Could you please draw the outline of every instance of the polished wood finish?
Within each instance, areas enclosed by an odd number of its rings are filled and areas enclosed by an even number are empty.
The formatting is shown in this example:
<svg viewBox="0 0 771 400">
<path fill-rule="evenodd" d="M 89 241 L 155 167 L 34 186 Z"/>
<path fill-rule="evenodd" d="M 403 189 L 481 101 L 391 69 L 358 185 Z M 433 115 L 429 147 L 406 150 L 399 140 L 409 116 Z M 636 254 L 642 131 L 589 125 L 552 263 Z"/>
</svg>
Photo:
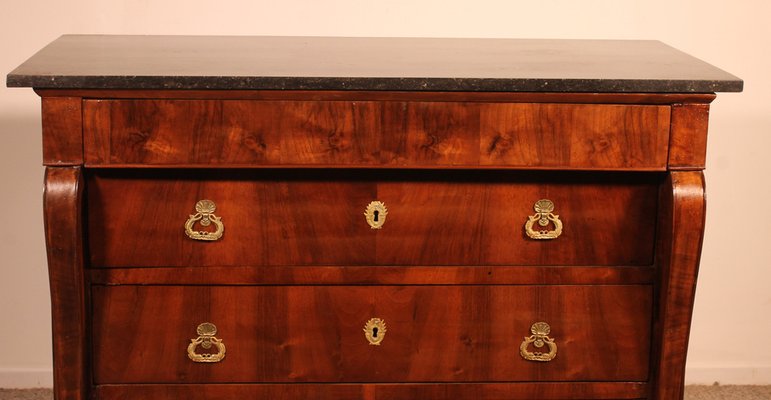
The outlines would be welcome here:
<svg viewBox="0 0 771 400">
<path fill-rule="evenodd" d="M 616 169 L 665 169 L 666 159 L 670 112 L 669 107 L 633 106 L 563 105 L 555 104 L 519 104 L 514 106 L 502 103 L 483 108 L 481 118 L 481 165 L 540 166 L 557 168 Z"/>
<path fill-rule="evenodd" d="M 739 79 L 657 42 L 402 39 L 105 37 L 64 36 L 8 76 L 9 86 L 33 85 L 43 99 L 43 142 L 46 171 L 45 218 L 52 302 L 55 394 L 57 399 L 279 399 L 682 400 L 689 329 L 704 222 L 704 168 L 709 105 L 716 90 L 742 90 Z M 213 199 L 226 227 L 222 240 L 206 243 L 190 240 L 182 230 L 198 199 Z M 198 323 L 214 322 L 229 351 L 221 364 L 194 364 L 185 354 Z M 542 241 L 527 238 L 522 228 L 537 199 L 550 198 L 565 227 L 560 238 Z M 517 353 L 535 321 L 547 321 L 560 350 L 552 362 L 529 362 Z M 371 200 L 385 201 L 390 213 L 382 230 L 369 229 L 362 214 Z M 361 329 L 371 317 L 385 318 L 389 329 L 381 346 L 368 345 Z M 234 51 L 270 45 L 265 51 Z"/>
<path fill-rule="evenodd" d="M 707 133 L 709 114 L 709 104 L 674 104 L 672 108 L 672 120 L 669 157 L 669 170 L 701 170 L 705 168 L 706 156 Z"/>
<path fill-rule="evenodd" d="M 297 286 L 124 286 L 93 286 L 94 376 L 96 384 L 132 383 L 345 382 L 493 382 L 538 381 L 647 381 L 653 287 L 645 285 L 625 286 Z M 225 360 L 212 366 L 188 361 L 186 349 L 198 323 L 213 322 L 228 350 Z M 531 324 L 542 320 L 550 324 L 558 349 L 557 358 L 543 363 L 524 360 L 518 353 L 523 336 L 529 336 Z M 369 345 L 361 329 L 372 317 L 384 318 L 388 328 L 381 346 Z"/>
<path fill-rule="evenodd" d="M 179 399 L 202 400 L 215 399 L 232 400 L 269 398 L 279 400 L 302 399 L 373 400 L 410 399 L 433 400 L 460 399 L 491 400 L 509 399 L 514 400 L 531 400 L 535 398 L 554 400 L 613 400 L 646 399 L 649 386 L 645 383 L 634 382 L 614 383 L 602 383 L 582 382 L 560 383 L 549 383 L 528 383 L 440 384 L 306 384 L 299 385 L 275 384 L 246 385 L 242 384 L 219 384 L 197 385 L 193 384 L 161 385 L 138 384 L 128 385 L 101 385 L 96 388 L 96 394 L 99 399 L 120 400 L 147 399 L 162 400 L 175 400 Z"/>
<path fill-rule="evenodd" d="M 592 266 L 553 266 L 549 267 L 523 266 L 333 266 L 278 266 L 274 267 L 266 266 L 251 267 L 237 266 L 221 267 L 111 268 L 93 268 L 87 271 L 91 283 L 113 285 L 163 284 L 186 285 L 306 285 L 316 284 L 325 285 L 397 285 L 401 284 L 418 285 L 436 284 L 441 285 L 462 284 L 493 285 L 590 285 L 653 284 L 656 270 L 653 266 L 639 267 L 630 266 L 618 267 Z"/>
<path fill-rule="evenodd" d="M 684 394 L 685 365 L 698 270 L 704 231 L 705 209 L 704 175 L 699 171 L 693 172 L 672 172 L 668 181 L 661 189 L 661 209 L 657 250 L 659 271 L 658 295 L 659 299 L 655 322 L 656 337 L 654 361 L 658 368 L 653 371 L 652 379 L 655 384 L 651 398 L 659 400 L 682 399 Z"/>
<path fill-rule="evenodd" d="M 84 272 L 82 216 L 83 192 L 82 169 L 78 167 L 47 168 L 45 176 L 44 211 L 45 231 L 52 310 L 53 350 L 53 361 L 58 367 L 66 364 L 67 368 L 55 368 L 53 377 L 54 389 L 55 400 L 85 400 L 89 398 L 90 386 L 89 359 L 87 341 L 89 330 L 86 325 L 86 300 Z"/>
<path fill-rule="evenodd" d="M 196 171 L 165 170 L 161 171 L 99 171 L 89 173 L 90 247 L 91 267 L 131 267 L 265 265 L 360 265 L 652 265 L 659 175 L 525 173 L 509 172 L 374 171 L 262 170 Z M 197 200 L 212 199 L 226 228 L 223 238 L 215 242 L 194 241 L 184 235 L 183 227 Z M 551 198 L 564 225 L 563 235 L 553 241 L 536 241 L 525 236 L 524 225 L 537 199 Z M 368 202 L 382 200 L 390 210 L 384 228 L 373 231 L 362 216 Z M 613 246 L 596 246 L 613 241 Z"/>
<path fill-rule="evenodd" d="M 57 166 L 80 165 L 84 162 L 83 149 L 81 97 L 51 97 L 42 99 L 43 154 L 43 164 L 49 166 Z"/>
<path fill-rule="evenodd" d="M 671 282 L 677 267 L 666 255 L 682 232 L 682 220 L 667 220 L 675 201 L 666 197 L 670 172 L 621 172 L 641 160 L 657 160 L 666 168 L 701 169 L 698 158 L 688 156 L 705 147 L 703 119 L 709 98 L 699 95 L 670 105 L 660 97 L 637 96 L 643 107 L 617 97 L 614 105 L 592 104 L 593 96 L 582 94 L 561 102 L 547 94 L 532 95 L 527 102 L 507 103 L 505 98 L 481 97 L 459 102 L 424 93 L 420 99 L 356 94 L 315 93 L 312 100 L 304 101 L 301 94 L 248 92 L 231 98 L 195 99 L 198 94 L 143 100 L 84 100 L 83 129 L 86 170 L 89 271 L 79 279 L 94 291 L 93 324 L 82 327 L 82 343 L 90 339 L 94 368 L 84 359 L 80 387 L 100 398 L 185 396 L 190 387 L 221 399 L 246 394 L 295 398 L 312 385 L 319 398 L 377 397 L 442 398 L 451 391 L 458 398 L 546 398 L 565 399 L 678 398 L 682 381 L 693 285 Z M 553 338 L 568 340 L 552 363 L 527 363 L 517 353 L 518 344 L 528 332 L 527 322 L 520 333 L 492 329 L 503 317 L 538 319 L 522 309 L 559 314 L 554 321 L 573 321 L 572 333 L 559 332 L 552 321 Z M 387 341 L 397 338 L 386 363 L 351 349 L 347 340 L 363 342 L 363 321 L 329 324 L 355 313 L 359 320 L 380 309 L 396 314 L 387 320 L 412 329 L 395 333 L 390 323 Z M 204 319 L 217 323 L 221 333 L 233 331 L 226 360 L 209 370 L 187 360 L 184 348 Z M 184 236 L 182 225 L 200 198 L 214 199 L 227 228 L 221 242 L 199 243 Z M 525 239 L 522 226 L 536 199 L 551 198 L 565 226 L 563 236 L 551 242 Z M 579 156 L 544 144 L 545 125 L 531 125 L 536 115 L 547 121 L 586 121 L 569 126 L 555 122 L 557 142 L 566 143 L 570 132 L 595 138 L 592 142 L 570 139 Z M 282 131 L 275 145 L 262 136 L 228 145 L 233 135 L 183 135 L 177 132 L 214 132 L 226 126 L 252 132 Z M 390 213 L 384 230 L 371 230 L 362 216 L 364 206 L 374 198 L 387 203 Z M 539 146 L 527 149 L 501 134 L 501 126 L 516 132 L 534 132 Z M 116 125 L 140 138 L 119 144 L 121 160 L 110 153 Z M 505 171 L 501 169 L 569 169 L 571 164 L 596 172 Z M 625 142 L 609 136 L 602 126 L 628 129 Z M 605 348 L 576 347 L 594 336 L 605 337 Z M 257 104 L 278 119 L 249 118 Z M 438 334 L 447 346 L 431 348 L 424 343 Z M 150 364 L 148 356 L 166 357 L 179 341 L 179 353 Z M 139 339 L 151 336 L 161 343 L 157 349 Z M 86 311 L 69 323 L 86 324 Z M 238 385 L 195 385 L 203 382 L 230 382 Z M 66 339 L 56 339 L 60 347 L 73 351 Z M 221 161 L 223 169 L 200 169 Z M 310 125 L 296 115 L 313 115 Z M 532 160 L 520 165 L 505 158 Z M 628 149 L 659 149 L 644 154 Z M 699 250 L 686 246 L 686 257 Z M 194 385 L 164 386 L 172 381 Z M 437 363 L 443 356 L 458 362 Z M 673 329 L 675 341 L 663 339 Z M 148 113 L 148 104 L 163 105 Z M 601 154 L 613 154 L 605 165 Z M 173 132 L 168 136 L 141 132 Z M 628 326 L 610 334 L 612 326 Z M 173 162 L 156 164 L 152 157 Z M 198 310 L 186 316 L 181 308 Z M 260 381 L 274 384 L 240 385 Z"/>
<path fill-rule="evenodd" d="M 87 100 L 84 107 L 86 140 L 86 162 L 90 165 L 131 164 L 154 165 L 311 165 L 339 165 L 408 167 L 417 166 L 452 166 L 533 167 L 575 169 L 659 170 L 666 168 L 670 110 L 665 106 L 513 103 L 326 101 L 144 100 Z"/>
</svg>

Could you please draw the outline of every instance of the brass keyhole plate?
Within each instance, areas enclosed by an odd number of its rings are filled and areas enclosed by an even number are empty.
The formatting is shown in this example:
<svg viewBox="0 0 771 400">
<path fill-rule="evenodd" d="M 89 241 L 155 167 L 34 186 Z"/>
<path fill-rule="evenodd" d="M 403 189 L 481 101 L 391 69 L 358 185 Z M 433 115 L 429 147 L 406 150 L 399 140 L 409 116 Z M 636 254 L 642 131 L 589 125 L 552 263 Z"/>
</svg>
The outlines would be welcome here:
<svg viewBox="0 0 771 400">
<path fill-rule="evenodd" d="M 364 327 L 365 338 L 366 338 L 370 345 L 380 345 L 384 338 L 387 331 L 385 321 L 379 318 L 372 318 L 368 320 Z"/>
<path fill-rule="evenodd" d="M 364 213 L 367 222 L 371 229 L 381 229 L 386 221 L 386 216 L 388 215 L 388 211 L 384 203 L 380 201 L 373 201 L 368 204 Z"/>
</svg>

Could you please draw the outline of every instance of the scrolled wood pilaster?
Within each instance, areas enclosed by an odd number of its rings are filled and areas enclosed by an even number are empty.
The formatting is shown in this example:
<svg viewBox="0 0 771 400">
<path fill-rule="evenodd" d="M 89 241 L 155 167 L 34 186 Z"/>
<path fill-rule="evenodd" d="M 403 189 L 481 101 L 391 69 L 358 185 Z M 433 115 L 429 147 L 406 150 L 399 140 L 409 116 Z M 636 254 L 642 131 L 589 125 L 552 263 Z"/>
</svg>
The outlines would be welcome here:
<svg viewBox="0 0 771 400">
<path fill-rule="evenodd" d="M 87 368 L 83 245 L 82 224 L 82 204 L 83 188 L 82 169 L 78 167 L 47 167 L 45 175 L 44 216 L 52 310 L 54 377 L 54 396 L 56 400 L 84 400 L 88 398 L 89 383 Z"/>
<path fill-rule="evenodd" d="M 704 231 L 705 211 L 705 186 L 704 177 L 701 171 L 691 172 L 672 172 L 661 190 L 660 197 L 659 229 L 657 249 L 657 264 L 659 268 L 657 291 L 659 306 L 654 319 L 654 336 L 659 343 L 654 343 L 653 359 L 651 365 L 658 366 L 651 377 L 653 384 L 651 398 L 658 400 L 682 400 L 684 395 L 685 366 L 693 305 Z"/>
</svg>

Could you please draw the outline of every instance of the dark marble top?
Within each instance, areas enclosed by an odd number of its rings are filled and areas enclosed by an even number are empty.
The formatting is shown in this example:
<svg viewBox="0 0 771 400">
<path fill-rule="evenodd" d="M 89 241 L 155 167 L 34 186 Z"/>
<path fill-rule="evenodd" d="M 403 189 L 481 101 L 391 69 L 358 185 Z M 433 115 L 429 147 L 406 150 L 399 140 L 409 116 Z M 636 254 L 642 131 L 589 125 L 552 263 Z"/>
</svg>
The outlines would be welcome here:
<svg viewBox="0 0 771 400">
<path fill-rule="evenodd" d="M 474 39 L 287 37 L 136 36 L 66 35 L 54 41 L 8 75 L 7 86 L 14 87 L 81 89 L 247 89 L 455 91 L 614 92 L 650 92 L 673 93 L 741 91 L 744 83 L 737 77 L 657 41 Z"/>
</svg>

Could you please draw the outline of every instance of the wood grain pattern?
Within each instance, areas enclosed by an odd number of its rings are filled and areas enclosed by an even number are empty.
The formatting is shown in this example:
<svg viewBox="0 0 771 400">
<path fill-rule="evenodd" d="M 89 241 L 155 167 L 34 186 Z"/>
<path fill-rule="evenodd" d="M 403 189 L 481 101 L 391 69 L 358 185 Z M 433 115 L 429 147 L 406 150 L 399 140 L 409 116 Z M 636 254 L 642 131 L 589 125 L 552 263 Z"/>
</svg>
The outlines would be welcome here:
<svg viewBox="0 0 771 400">
<path fill-rule="evenodd" d="M 596 265 L 601 266 L 652 265 L 657 192 L 660 175 L 539 174 L 418 171 L 405 172 L 276 170 L 193 171 L 100 171 L 89 174 L 90 250 L 92 267 L 120 267 L 328 265 L 351 266 L 386 265 Z M 226 228 L 223 238 L 216 242 L 193 241 L 185 236 L 183 226 L 198 199 L 213 199 Z M 538 242 L 526 237 L 523 228 L 536 200 L 550 197 L 565 227 L 560 239 Z M 369 229 L 362 212 L 371 200 L 383 200 L 390 210 L 382 230 Z M 613 246 L 595 245 L 612 242 Z"/>
<path fill-rule="evenodd" d="M 485 107 L 482 112 L 481 141 L 482 153 L 480 164 L 487 165 L 530 166 L 535 165 L 546 167 L 579 166 L 586 168 L 658 168 L 666 165 L 670 111 L 668 107 L 572 105 L 556 104 L 509 104 L 502 103 Z"/>
<path fill-rule="evenodd" d="M 42 107 L 43 153 L 43 165 L 52 166 L 82 165 L 84 160 L 82 126 L 81 97 L 43 97 L 41 101 Z"/>
<path fill-rule="evenodd" d="M 89 281 L 96 284 L 124 285 L 137 284 L 210 285 L 341 285 L 397 285 L 401 284 L 414 285 L 426 284 L 447 285 L 455 284 L 502 285 L 530 285 L 539 284 L 543 285 L 588 284 L 602 285 L 619 284 L 653 284 L 655 267 L 556 266 L 552 267 L 528 266 L 394 266 L 361 266 L 357 267 L 335 266 L 260 266 L 252 267 L 240 266 L 214 267 L 194 267 L 142 268 L 93 268 L 88 271 Z"/>
<path fill-rule="evenodd" d="M 328 382 L 388 382 L 647 381 L 648 371 L 652 286 L 262 286 L 258 287 L 188 286 L 93 286 L 94 374 L 95 383 Z M 206 321 L 214 323 L 228 350 L 226 358 L 218 364 L 197 364 L 187 359 L 186 346 L 195 336 L 195 326 Z M 519 356 L 519 345 L 537 320 L 549 322 L 558 347 L 557 358 L 547 363 L 529 362 Z M 388 330 L 381 346 L 372 346 L 367 342 L 361 328 L 373 316 L 385 319 Z"/>
<path fill-rule="evenodd" d="M 659 400 L 680 400 L 684 397 L 685 366 L 692 313 L 704 230 L 705 206 L 704 178 L 702 172 L 672 172 L 667 183 L 662 185 L 660 202 L 662 207 L 659 217 L 659 232 L 657 248 L 657 263 L 659 267 L 658 306 L 655 322 L 656 339 L 653 356 L 656 367 L 652 372 L 653 389 L 651 398 Z"/>
<path fill-rule="evenodd" d="M 53 351 L 54 372 L 53 376 L 54 388 L 54 395 L 57 400 L 85 400 L 89 398 L 90 380 L 88 356 L 86 317 L 86 305 L 83 267 L 82 194 L 83 190 L 82 171 L 79 167 L 68 167 L 52 168 L 48 167 L 45 176 L 44 213 L 46 242 L 52 311 Z"/>
<path fill-rule="evenodd" d="M 671 170 L 700 170 L 705 168 L 709 111 L 709 104 L 677 104 L 672 106 L 672 115 L 669 159 L 668 163 Z"/>
<path fill-rule="evenodd" d="M 99 385 L 95 389 L 98 399 L 125 400 L 141 399 L 168 400 L 186 399 L 195 400 L 208 400 L 214 398 L 224 400 L 259 399 L 268 398 L 278 400 L 311 399 L 366 400 L 418 399 L 425 400 L 467 399 L 484 400 L 531 400 L 535 398 L 554 400 L 614 400 L 645 399 L 647 394 L 648 384 L 638 382 L 608 383 L 574 382 L 570 383 L 535 383 L 437 384 L 308 384 L 298 385 L 276 384 L 258 384 L 246 385 L 240 384 L 176 385 Z"/>
<path fill-rule="evenodd" d="M 387 225 L 377 233 L 377 265 L 505 265 L 509 264 L 532 265 L 651 265 L 654 228 L 650 218 L 656 211 L 657 176 L 630 177 L 617 175 L 506 173 L 488 174 L 456 172 L 443 174 L 432 172 L 419 174 L 412 172 L 407 181 L 391 180 L 378 183 L 378 198 L 390 207 Z M 534 214 L 533 204 L 544 197 L 552 200 L 564 225 L 563 234 L 555 240 L 534 240 L 527 238 L 523 228 L 528 216 Z M 598 246 L 594 244 L 613 242 L 614 246 Z"/>
<path fill-rule="evenodd" d="M 381 159 L 383 163 L 401 166 L 420 165 L 442 166 L 447 165 L 478 165 L 480 158 L 480 110 L 486 106 L 475 103 L 407 102 L 382 103 L 383 117 L 382 132 L 376 133 L 383 138 L 380 148 L 383 153 Z"/>
<path fill-rule="evenodd" d="M 665 106 L 487 103 L 335 101 L 159 100 L 85 100 L 87 163 L 91 165 L 129 164 L 172 165 L 332 165 L 385 166 L 467 166 L 534 167 L 576 169 L 665 170 L 669 130 L 669 108 Z"/>
<path fill-rule="evenodd" d="M 145 174 L 129 171 L 107 171 L 89 176 L 89 189 L 91 259 L 93 267 L 138 266 L 287 265 L 374 265 L 375 236 L 362 216 L 366 205 L 376 197 L 376 185 L 354 174 L 334 182 L 324 178 L 325 174 L 290 174 L 277 170 L 256 174 L 246 171 L 227 173 L 215 171 L 173 171 Z M 223 238 L 215 242 L 194 241 L 184 234 L 184 223 L 195 211 L 194 206 L 201 198 L 214 201 L 225 228 Z"/>
</svg>

